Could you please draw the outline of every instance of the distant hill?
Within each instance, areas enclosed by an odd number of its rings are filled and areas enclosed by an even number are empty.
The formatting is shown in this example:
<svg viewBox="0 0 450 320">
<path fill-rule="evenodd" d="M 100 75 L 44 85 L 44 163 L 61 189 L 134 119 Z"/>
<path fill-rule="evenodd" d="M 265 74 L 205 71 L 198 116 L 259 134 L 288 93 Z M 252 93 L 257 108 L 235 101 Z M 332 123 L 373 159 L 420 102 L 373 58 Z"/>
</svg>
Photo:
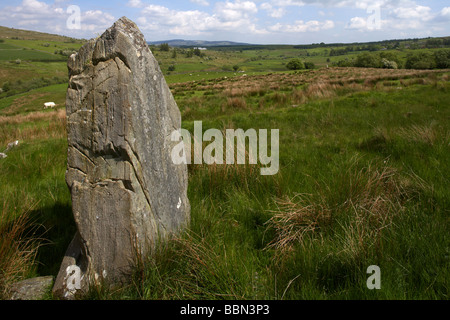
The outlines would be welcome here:
<svg viewBox="0 0 450 320">
<path fill-rule="evenodd" d="M 214 41 L 192 40 L 188 40 L 176 39 L 174 40 L 173 40 L 149 42 L 150 45 L 159 45 L 165 43 L 169 44 L 169 46 L 174 47 L 208 47 L 229 46 L 237 46 L 250 45 L 246 43 L 240 43 L 228 41 Z"/>
<path fill-rule="evenodd" d="M 81 40 L 59 35 L 45 33 L 33 31 L 17 29 L 8 27 L 0 26 L 0 39 L 9 39 L 32 40 L 42 40 L 49 41 L 72 42 L 80 42 Z"/>
</svg>

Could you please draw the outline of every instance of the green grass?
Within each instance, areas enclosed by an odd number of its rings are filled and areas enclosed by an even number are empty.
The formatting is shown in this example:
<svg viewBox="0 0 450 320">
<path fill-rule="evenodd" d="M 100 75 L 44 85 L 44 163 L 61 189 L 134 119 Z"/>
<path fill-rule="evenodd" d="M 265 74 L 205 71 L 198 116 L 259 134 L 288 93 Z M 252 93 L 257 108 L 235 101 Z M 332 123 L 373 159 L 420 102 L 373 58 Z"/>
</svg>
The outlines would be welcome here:
<svg viewBox="0 0 450 320">
<path fill-rule="evenodd" d="M 68 59 L 64 57 L 44 52 L 31 50 L 16 49 L 12 49 L 8 50 L 4 50 L 0 50 L 0 60 L 13 61 L 18 59 L 23 60 L 34 60 L 57 61 L 65 61 Z"/>
<path fill-rule="evenodd" d="M 281 168 L 279 175 L 263 178 L 255 168 L 212 166 L 190 166 L 189 193 L 192 209 L 191 226 L 185 235 L 170 242 L 157 251 L 136 274 L 132 286 L 117 292 L 101 291 L 90 294 L 89 299 L 119 298 L 125 299 L 448 299 L 449 280 L 448 257 L 449 160 L 448 149 L 447 98 L 450 87 L 448 83 L 441 90 L 429 85 L 412 86 L 397 92 L 372 91 L 307 103 L 301 108 L 290 108 L 247 114 L 236 113 L 228 118 L 235 128 L 280 128 Z M 380 266 L 382 274 L 382 289 L 373 291 L 366 289 L 367 269 L 371 264 Z M 215 118 L 204 121 L 204 128 L 218 127 Z M 432 139 L 421 128 L 430 128 Z M 184 127 L 189 128 L 193 125 L 186 121 Z M 288 235 L 292 240 L 285 243 Z"/>
<path fill-rule="evenodd" d="M 8 116 L 38 111 L 42 111 L 44 108 L 44 103 L 49 102 L 54 102 L 60 107 L 65 105 L 65 100 L 67 89 L 67 84 L 58 84 L 32 90 L 26 93 L 0 99 L 0 115 L 10 115 Z"/>
</svg>

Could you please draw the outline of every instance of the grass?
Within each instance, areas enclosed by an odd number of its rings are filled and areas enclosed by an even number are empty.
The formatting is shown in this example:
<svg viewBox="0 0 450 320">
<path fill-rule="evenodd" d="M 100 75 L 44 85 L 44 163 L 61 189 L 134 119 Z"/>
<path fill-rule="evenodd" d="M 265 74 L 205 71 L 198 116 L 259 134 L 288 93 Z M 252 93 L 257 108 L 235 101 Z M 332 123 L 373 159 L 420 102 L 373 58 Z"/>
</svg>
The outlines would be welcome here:
<svg viewBox="0 0 450 320">
<path fill-rule="evenodd" d="M 39 247 L 44 243 L 44 239 L 36 237 L 34 233 L 37 227 L 30 217 L 30 211 L 31 207 L 26 211 L 18 212 L 14 209 L 12 211 L 4 201 L 0 213 L 0 219 L 1 223 L 0 228 L 0 299 L 7 299 L 10 293 L 10 289 L 12 284 L 18 281 L 23 280 L 35 274 L 35 261 Z M 29 199 L 22 199 L 26 201 Z"/>
<path fill-rule="evenodd" d="M 247 52 L 206 52 L 212 60 L 191 60 L 195 66 L 181 66 L 189 60 L 178 53 L 179 70 L 168 76 L 170 87 L 181 110 L 184 128 L 193 133 L 194 120 L 203 120 L 203 129 L 280 129 L 280 172 L 273 176 L 260 176 L 261 165 L 189 165 L 189 195 L 192 219 L 189 229 L 159 246 L 151 256 L 140 257 L 130 285 L 119 288 L 93 288 L 83 299 L 424 299 L 449 299 L 449 180 L 449 134 L 448 117 L 449 71 L 390 70 L 353 68 L 334 68 L 292 72 L 274 72 L 269 70 L 300 51 L 291 50 L 284 53 L 274 50 Z M 38 275 L 56 275 L 65 251 L 75 231 L 71 209 L 70 194 L 65 183 L 67 147 L 64 105 L 66 85 L 55 84 L 0 99 L 0 153 L 11 141 L 20 140 L 19 146 L 8 152 L 8 157 L 0 160 L 0 214 L 1 248 L 12 249 L 0 251 L 0 271 L 9 275 L 0 287 L 5 296 L 8 284 L 18 279 Z M 371 291 L 366 288 L 367 268 L 378 264 L 382 273 L 382 289 Z M 219 67 L 226 59 L 230 65 L 248 63 L 247 74 L 222 71 Z M 60 71 L 58 63 L 41 66 L 32 63 L 40 72 L 51 74 L 50 67 Z M 41 110 L 47 100 L 59 104 L 59 110 Z M 158 60 L 171 59 L 168 53 L 158 53 Z M 16 76 L 23 77 L 28 71 L 24 67 Z M 12 74 L 11 68 L 0 68 L 1 72 Z M 20 261 L 6 267 L 8 261 Z"/>
<path fill-rule="evenodd" d="M 253 97 L 243 92 L 240 97 L 247 100 L 248 110 L 228 108 L 223 114 L 220 99 L 216 103 L 217 115 L 208 114 L 204 121 L 204 128 L 280 128 L 280 174 L 263 178 L 255 166 L 207 165 L 190 165 L 189 170 L 189 197 L 192 207 L 192 220 L 189 230 L 165 244 L 138 268 L 131 284 L 117 291 L 95 291 L 88 299 L 359 299 L 448 299 L 449 280 L 448 267 L 448 152 L 447 99 L 449 84 L 414 84 L 399 90 L 376 85 L 385 80 L 381 78 L 367 87 L 353 88 L 343 95 L 334 92 L 331 98 L 314 94 L 299 106 L 267 106 L 263 109 L 251 102 Z M 367 269 L 371 264 L 380 266 L 382 274 L 382 289 L 373 291 L 366 289 Z M 222 82 L 225 87 L 234 86 L 234 81 Z M 193 124 L 188 120 L 182 125 L 189 129 Z M 201 103 L 191 108 L 203 108 Z M 184 107 L 182 97 L 180 107 Z"/>
</svg>

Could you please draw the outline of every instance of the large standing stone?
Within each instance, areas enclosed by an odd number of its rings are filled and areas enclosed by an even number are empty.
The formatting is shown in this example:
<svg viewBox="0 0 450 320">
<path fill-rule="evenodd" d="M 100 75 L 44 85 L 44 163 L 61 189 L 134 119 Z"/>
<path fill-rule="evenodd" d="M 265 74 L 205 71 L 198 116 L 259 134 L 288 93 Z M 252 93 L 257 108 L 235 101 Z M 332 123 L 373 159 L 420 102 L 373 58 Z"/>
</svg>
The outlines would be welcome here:
<svg viewBox="0 0 450 320">
<path fill-rule="evenodd" d="M 171 133 L 181 127 L 180 112 L 158 65 L 141 33 L 133 22 L 124 17 L 119 20 L 98 39 L 89 41 L 75 54 L 70 57 L 68 64 L 70 79 L 66 102 L 68 125 L 68 168 L 65 178 L 72 194 L 73 212 L 78 231 L 68 249 L 52 291 L 59 297 L 70 298 L 79 288 L 83 291 L 97 282 L 120 283 L 130 271 L 137 256 L 148 254 L 157 241 L 183 228 L 189 222 L 190 206 L 187 197 L 187 165 L 174 165 L 171 159 L 171 151 L 176 143 L 171 141 Z"/>
</svg>

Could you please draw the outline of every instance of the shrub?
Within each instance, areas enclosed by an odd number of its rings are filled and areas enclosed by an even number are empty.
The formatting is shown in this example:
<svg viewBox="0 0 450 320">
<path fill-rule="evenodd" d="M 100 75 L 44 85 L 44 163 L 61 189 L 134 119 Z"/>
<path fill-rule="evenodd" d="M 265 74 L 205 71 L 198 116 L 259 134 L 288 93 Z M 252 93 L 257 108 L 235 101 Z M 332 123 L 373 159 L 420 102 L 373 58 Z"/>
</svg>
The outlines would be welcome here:
<svg viewBox="0 0 450 320">
<path fill-rule="evenodd" d="M 313 69 L 315 68 L 315 64 L 312 62 L 305 62 L 304 65 L 306 69 Z"/>
<path fill-rule="evenodd" d="M 4 83 L 2 87 L 3 92 L 7 92 L 11 89 L 10 84 L 8 81 Z"/>
<path fill-rule="evenodd" d="M 160 51 L 169 52 L 170 48 L 168 43 L 164 43 L 160 45 L 159 48 Z"/>
<path fill-rule="evenodd" d="M 168 67 L 168 71 L 171 72 L 175 71 L 176 68 L 175 65 L 171 65 Z"/>
<path fill-rule="evenodd" d="M 356 67 L 371 68 L 380 68 L 381 66 L 381 60 L 378 55 L 367 53 L 363 53 L 359 55 L 358 54 L 355 64 Z"/>
<path fill-rule="evenodd" d="M 352 61 L 347 58 L 345 59 L 340 60 L 337 62 L 333 62 L 333 65 L 335 65 L 339 67 L 353 67 L 354 65 L 353 61 Z"/>
<path fill-rule="evenodd" d="M 396 62 L 394 61 L 390 61 L 384 58 L 383 57 L 382 62 L 383 68 L 388 69 L 398 69 L 398 66 Z"/>
<path fill-rule="evenodd" d="M 303 62 L 299 59 L 293 59 L 287 63 L 286 67 L 290 70 L 300 70 L 305 69 L 305 66 Z"/>
<path fill-rule="evenodd" d="M 405 66 L 408 69 L 432 69 L 436 67 L 435 57 L 434 57 L 432 53 L 426 52 L 414 52 L 416 53 L 409 54 L 407 58 L 407 60 Z"/>
<path fill-rule="evenodd" d="M 385 59 L 389 61 L 394 62 L 397 64 L 398 68 L 401 68 L 402 64 L 402 60 L 395 52 L 391 52 L 387 51 L 389 52 L 382 52 L 380 53 L 380 57 L 381 59 Z"/>
<path fill-rule="evenodd" d="M 445 49 L 443 50 L 439 50 L 435 52 L 435 59 L 436 67 L 442 69 L 450 68 L 450 51 L 449 49 Z"/>
</svg>

